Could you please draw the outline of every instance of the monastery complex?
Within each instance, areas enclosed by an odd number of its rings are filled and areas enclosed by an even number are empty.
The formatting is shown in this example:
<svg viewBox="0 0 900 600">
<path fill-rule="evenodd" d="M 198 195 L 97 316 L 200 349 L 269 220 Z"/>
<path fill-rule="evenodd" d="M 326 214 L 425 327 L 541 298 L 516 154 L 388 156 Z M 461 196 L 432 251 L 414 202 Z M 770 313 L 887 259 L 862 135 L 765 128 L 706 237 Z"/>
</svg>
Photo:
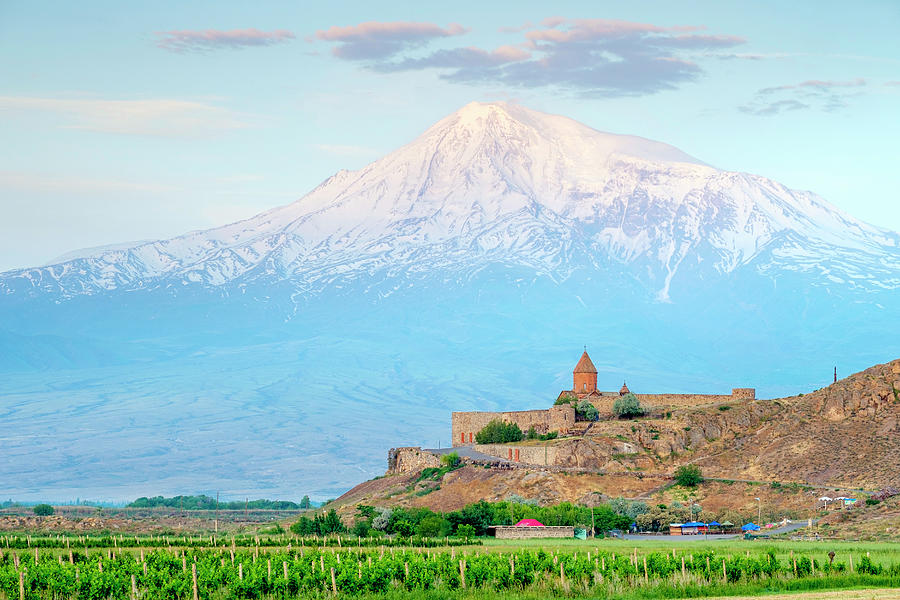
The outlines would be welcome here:
<svg viewBox="0 0 900 600">
<path fill-rule="evenodd" d="M 555 431 L 562 435 L 582 433 L 589 423 L 576 423 L 575 406 L 574 402 L 554 405 L 547 409 L 501 412 L 452 412 L 452 438 L 454 447 L 475 445 L 475 435 L 491 421 L 498 420 L 515 423 L 524 432 L 533 427 L 537 433 L 544 434 Z M 586 399 L 598 410 L 600 420 L 614 419 L 613 405 L 618 398 L 631 392 L 625 383 L 618 392 L 597 390 L 597 370 L 585 350 L 573 371 L 573 387 L 569 390 L 563 390 L 558 397 L 573 396 L 580 401 Z M 755 388 L 733 388 L 730 394 L 635 394 L 641 405 L 649 415 L 662 416 L 667 410 L 755 399 Z"/>
</svg>

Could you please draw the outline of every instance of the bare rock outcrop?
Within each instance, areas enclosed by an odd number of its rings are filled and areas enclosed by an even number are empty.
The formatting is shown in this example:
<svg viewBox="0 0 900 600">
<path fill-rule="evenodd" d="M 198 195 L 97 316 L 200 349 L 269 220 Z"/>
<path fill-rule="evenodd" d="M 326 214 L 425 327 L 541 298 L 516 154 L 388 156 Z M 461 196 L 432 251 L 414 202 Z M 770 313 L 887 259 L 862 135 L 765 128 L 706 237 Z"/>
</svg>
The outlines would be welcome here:
<svg viewBox="0 0 900 600">
<path fill-rule="evenodd" d="M 854 417 L 874 417 L 894 409 L 896 404 L 900 404 L 900 360 L 874 366 L 864 371 L 851 376 L 810 395 L 812 409 L 830 421 L 840 421 Z"/>
</svg>

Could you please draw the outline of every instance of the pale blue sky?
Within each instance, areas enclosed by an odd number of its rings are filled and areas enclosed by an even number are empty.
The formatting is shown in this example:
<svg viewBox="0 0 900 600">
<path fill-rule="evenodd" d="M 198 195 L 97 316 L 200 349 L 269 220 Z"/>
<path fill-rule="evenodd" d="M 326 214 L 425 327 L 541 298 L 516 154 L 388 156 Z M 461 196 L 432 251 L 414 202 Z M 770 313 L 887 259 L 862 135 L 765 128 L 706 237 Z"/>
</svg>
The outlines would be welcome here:
<svg viewBox="0 0 900 600">
<path fill-rule="evenodd" d="M 473 100 L 513 99 L 538 110 L 563 114 L 603 131 L 634 134 L 669 143 L 719 168 L 763 174 L 794 188 L 811 189 L 858 218 L 900 231 L 900 151 L 900 4 L 894 0 L 863 2 L 513 2 L 393 3 L 387 7 L 368 2 L 299 3 L 295 2 L 43 2 L 8 0 L 0 4 L 0 270 L 39 264 L 74 248 L 162 237 L 227 223 L 297 199 L 340 168 L 354 169 L 408 142 L 437 120 Z"/>
</svg>

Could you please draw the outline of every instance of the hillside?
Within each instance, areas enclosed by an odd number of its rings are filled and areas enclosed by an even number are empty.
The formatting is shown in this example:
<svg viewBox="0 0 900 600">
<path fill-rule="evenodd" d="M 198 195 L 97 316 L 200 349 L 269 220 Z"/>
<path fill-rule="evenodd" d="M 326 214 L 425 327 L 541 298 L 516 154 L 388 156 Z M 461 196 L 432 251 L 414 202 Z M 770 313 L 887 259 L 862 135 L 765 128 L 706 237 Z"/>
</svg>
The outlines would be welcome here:
<svg viewBox="0 0 900 600">
<path fill-rule="evenodd" d="M 809 394 L 779 399 L 731 403 L 673 412 L 668 418 L 602 421 L 588 425 L 581 435 L 544 442 L 530 441 L 505 446 L 521 447 L 543 445 L 556 449 L 554 466 L 499 463 L 492 468 L 471 463 L 438 479 L 423 476 L 419 467 L 358 485 L 336 501 L 341 507 L 357 504 L 427 506 L 436 510 L 453 510 L 477 500 L 501 500 L 512 494 L 550 504 L 564 501 L 589 503 L 596 494 L 666 501 L 672 473 L 679 464 L 698 464 L 706 477 L 721 480 L 707 482 L 696 499 L 709 509 L 746 511 L 755 506 L 755 496 L 798 519 L 808 517 L 822 489 L 845 490 L 851 496 L 856 488 L 873 491 L 900 483 L 900 438 L 896 435 L 900 406 L 900 360 L 878 365 Z M 636 449 L 626 454 L 620 451 L 623 441 Z M 491 446 L 475 446 L 479 451 L 494 451 Z"/>
<path fill-rule="evenodd" d="M 890 485 L 895 486 L 900 480 L 900 439 L 898 425 L 900 414 L 900 359 L 889 363 L 875 366 L 809 394 L 774 401 L 781 405 L 781 410 L 771 419 L 746 432 L 735 431 L 735 438 L 722 445 L 721 450 L 695 461 L 711 474 L 741 478 L 807 482 L 817 484 L 875 489 Z"/>
</svg>

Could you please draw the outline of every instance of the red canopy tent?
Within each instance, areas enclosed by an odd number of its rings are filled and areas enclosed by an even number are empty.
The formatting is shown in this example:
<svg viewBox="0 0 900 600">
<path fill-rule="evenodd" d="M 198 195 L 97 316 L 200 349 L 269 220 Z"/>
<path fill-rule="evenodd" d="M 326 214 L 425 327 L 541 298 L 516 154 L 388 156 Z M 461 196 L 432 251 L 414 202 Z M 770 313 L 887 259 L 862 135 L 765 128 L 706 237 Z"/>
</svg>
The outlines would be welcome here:
<svg viewBox="0 0 900 600">
<path fill-rule="evenodd" d="M 538 521 L 534 519 L 524 519 L 515 524 L 516 527 L 544 527 L 544 525 Z"/>
</svg>

